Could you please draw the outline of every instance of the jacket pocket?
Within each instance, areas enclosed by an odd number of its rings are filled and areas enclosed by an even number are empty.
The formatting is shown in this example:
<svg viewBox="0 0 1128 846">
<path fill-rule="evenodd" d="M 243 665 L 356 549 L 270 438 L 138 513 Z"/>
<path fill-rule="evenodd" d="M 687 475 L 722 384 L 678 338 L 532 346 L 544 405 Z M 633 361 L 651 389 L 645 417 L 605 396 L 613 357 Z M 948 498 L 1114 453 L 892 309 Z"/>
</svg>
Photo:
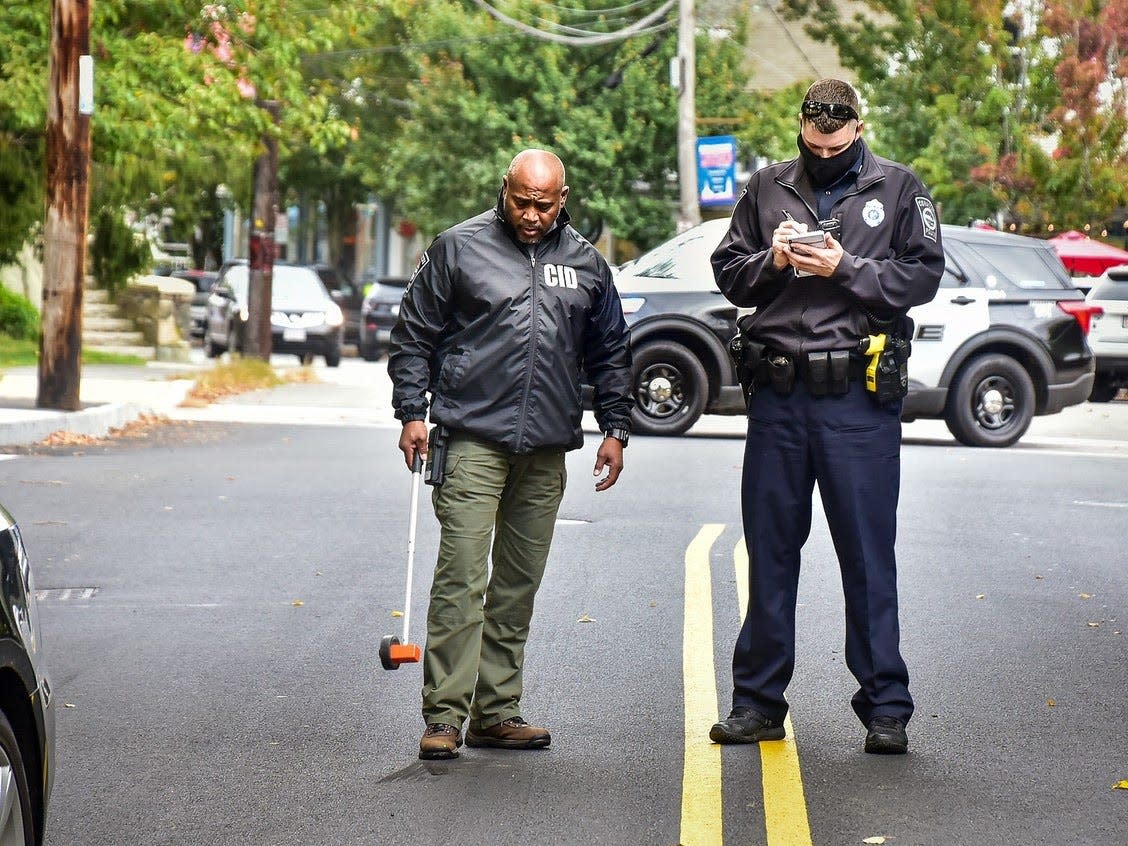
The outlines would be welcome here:
<svg viewBox="0 0 1128 846">
<path fill-rule="evenodd" d="M 444 358 L 439 371 L 437 386 L 440 392 L 451 392 L 458 388 L 464 377 L 468 363 L 469 352 L 464 351 L 452 352 Z"/>
</svg>

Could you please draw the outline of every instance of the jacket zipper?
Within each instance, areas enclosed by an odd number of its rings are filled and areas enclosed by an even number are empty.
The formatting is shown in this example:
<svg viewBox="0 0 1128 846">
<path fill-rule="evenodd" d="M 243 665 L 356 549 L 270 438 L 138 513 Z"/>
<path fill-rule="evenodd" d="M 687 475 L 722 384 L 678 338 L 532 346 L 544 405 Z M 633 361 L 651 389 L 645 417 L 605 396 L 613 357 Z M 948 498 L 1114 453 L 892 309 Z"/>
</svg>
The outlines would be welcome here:
<svg viewBox="0 0 1128 846">
<path fill-rule="evenodd" d="M 534 373 L 533 370 L 536 356 L 538 333 L 538 318 L 539 304 L 538 287 L 536 283 L 536 258 L 535 254 L 530 257 L 531 266 L 530 275 L 531 294 L 529 350 L 527 365 L 527 372 L 525 389 L 523 394 L 518 424 L 517 447 L 519 451 L 524 439 L 528 402 L 532 387 Z"/>
</svg>

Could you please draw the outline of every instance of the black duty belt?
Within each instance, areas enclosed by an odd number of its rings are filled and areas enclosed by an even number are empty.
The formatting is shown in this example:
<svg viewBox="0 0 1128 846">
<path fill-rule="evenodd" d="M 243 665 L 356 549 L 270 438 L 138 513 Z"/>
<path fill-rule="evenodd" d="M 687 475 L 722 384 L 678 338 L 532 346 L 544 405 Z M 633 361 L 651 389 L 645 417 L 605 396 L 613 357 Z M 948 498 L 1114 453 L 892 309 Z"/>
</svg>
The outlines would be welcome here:
<svg viewBox="0 0 1128 846">
<path fill-rule="evenodd" d="M 848 393 L 850 381 L 861 381 L 865 379 L 866 361 L 854 350 L 831 350 L 813 351 L 799 355 L 784 353 L 767 348 L 764 352 L 758 367 L 756 367 L 750 387 L 753 392 L 763 386 L 770 386 L 780 394 L 789 394 L 797 381 L 803 383 L 812 396 L 838 396 Z"/>
<path fill-rule="evenodd" d="M 767 385 L 781 395 L 789 395 L 796 382 L 802 382 L 812 396 L 839 396 L 848 393 L 851 381 L 861 381 L 872 398 L 880 405 L 904 397 L 908 387 L 907 364 L 912 347 L 908 340 L 883 334 L 866 336 L 852 349 L 816 351 L 795 355 L 772 349 L 749 339 L 741 333 L 731 339 L 728 348 L 746 397 Z"/>
</svg>

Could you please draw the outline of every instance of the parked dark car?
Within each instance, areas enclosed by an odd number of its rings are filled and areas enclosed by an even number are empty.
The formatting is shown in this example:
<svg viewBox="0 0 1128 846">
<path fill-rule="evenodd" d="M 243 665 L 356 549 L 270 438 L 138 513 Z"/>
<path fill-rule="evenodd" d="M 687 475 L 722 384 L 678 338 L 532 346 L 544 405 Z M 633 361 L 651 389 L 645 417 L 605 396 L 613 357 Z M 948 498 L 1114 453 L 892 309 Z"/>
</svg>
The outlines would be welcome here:
<svg viewBox="0 0 1128 846">
<path fill-rule="evenodd" d="M 306 364 L 316 355 L 323 356 L 329 368 L 340 366 L 344 312 L 333 300 L 315 271 L 310 267 L 277 263 L 273 267 L 271 324 L 273 353 L 294 353 Z M 208 357 L 215 357 L 226 351 L 243 352 L 249 311 L 249 268 L 245 262 L 225 264 L 208 298 L 204 346 Z"/>
<path fill-rule="evenodd" d="M 173 270 L 169 276 L 192 282 L 196 289 L 190 304 L 191 336 L 197 338 L 203 338 L 206 325 L 206 316 L 207 300 L 213 285 L 218 278 L 218 272 L 193 269 L 186 270 Z"/>
<path fill-rule="evenodd" d="M 363 297 L 360 287 L 354 284 L 341 269 L 325 264 L 310 265 L 318 275 L 330 295 L 343 311 L 345 320 L 343 337 L 345 344 L 358 344 L 361 308 Z"/>
<path fill-rule="evenodd" d="M 390 332 L 398 318 L 400 303 L 409 280 L 407 277 L 377 277 L 366 288 L 366 292 L 361 308 L 360 335 L 358 345 L 359 354 L 367 361 L 376 361 L 388 351 Z"/>
<path fill-rule="evenodd" d="M 961 444 L 1006 447 L 1024 435 L 1033 416 L 1054 413 L 1088 398 L 1094 376 L 1094 358 L 1085 338 L 1092 311 L 1072 282 L 1052 247 L 1044 241 L 1015 235 L 945 225 L 943 231 L 947 267 L 935 300 L 909 312 L 916 324 L 909 367 L 910 385 L 904 404 L 903 419 L 941 418 Z M 616 283 L 632 334 L 634 354 L 635 431 L 645 434 L 677 435 L 689 429 L 702 413 L 743 414 L 746 407 L 725 345 L 735 335 L 738 310 L 722 296 L 713 279 L 709 257 L 728 228 L 728 219 L 710 220 L 664 243 L 617 272 Z"/>
<path fill-rule="evenodd" d="M 1102 310 L 1094 316 L 1089 342 L 1096 358 L 1096 377 L 1089 399 L 1094 402 L 1108 402 L 1116 398 L 1120 391 L 1128 387 L 1128 264 L 1107 269 L 1093 284 L 1087 295 L 1089 304 Z"/>
<path fill-rule="evenodd" d="M 0 506 L 0 844 L 42 844 L 55 764 L 55 719 L 52 693 L 42 662 L 40 626 L 31 566 L 18 526 L 7 510 Z"/>
</svg>

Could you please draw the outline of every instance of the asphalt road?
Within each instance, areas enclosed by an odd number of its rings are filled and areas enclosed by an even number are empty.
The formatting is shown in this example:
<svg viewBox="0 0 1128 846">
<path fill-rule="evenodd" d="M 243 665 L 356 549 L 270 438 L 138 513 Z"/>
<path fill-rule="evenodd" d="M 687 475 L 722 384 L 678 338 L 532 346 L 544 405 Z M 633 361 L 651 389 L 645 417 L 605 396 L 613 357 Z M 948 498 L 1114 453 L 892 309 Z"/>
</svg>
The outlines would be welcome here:
<svg viewBox="0 0 1128 846">
<path fill-rule="evenodd" d="M 58 770 L 46 844 L 540 844 L 693 845 L 860 843 L 878 836 L 893 844 L 1124 844 L 1128 807 L 1125 725 L 1128 679 L 1124 633 L 1128 520 L 1125 440 L 1049 433 L 1021 448 L 970 451 L 931 433 L 905 441 L 899 548 L 903 638 L 918 709 L 910 728 L 912 754 L 899 759 L 867 756 L 848 702 L 854 686 L 844 666 L 841 587 L 829 538 L 817 515 L 801 582 L 798 665 L 791 689 L 794 774 L 774 749 L 714 747 L 700 738 L 729 702 L 729 652 L 739 624 L 739 437 L 707 429 L 682 439 L 635 438 L 620 485 L 597 496 L 590 480 L 595 441 L 569 457 L 570 482 L 527 653 L 524 716 L 553 730 L 552 748 L 527 754 L 466 749 L 456 762 L 417 761 L 419 666 L 383 671 L 376 656 L 379 638 L 401 627 L 410 477 L 395 451 L 396 429 L 387 426 L 254 424 L 194 420 L 176 422 L 103 444 L 34 449 L 0 464 L 3 501 L 21 522 L 37 576 L 46 651 L 59 706 Z M 411 638 L 419 642 L 438 529 L 426 498 L 422 499 Z M 291 411 L 339 389 L 297 385 L 244 403 Z M 340 389 L 338 403 L 364 406 L 363 391 Z"/>
</svg>

